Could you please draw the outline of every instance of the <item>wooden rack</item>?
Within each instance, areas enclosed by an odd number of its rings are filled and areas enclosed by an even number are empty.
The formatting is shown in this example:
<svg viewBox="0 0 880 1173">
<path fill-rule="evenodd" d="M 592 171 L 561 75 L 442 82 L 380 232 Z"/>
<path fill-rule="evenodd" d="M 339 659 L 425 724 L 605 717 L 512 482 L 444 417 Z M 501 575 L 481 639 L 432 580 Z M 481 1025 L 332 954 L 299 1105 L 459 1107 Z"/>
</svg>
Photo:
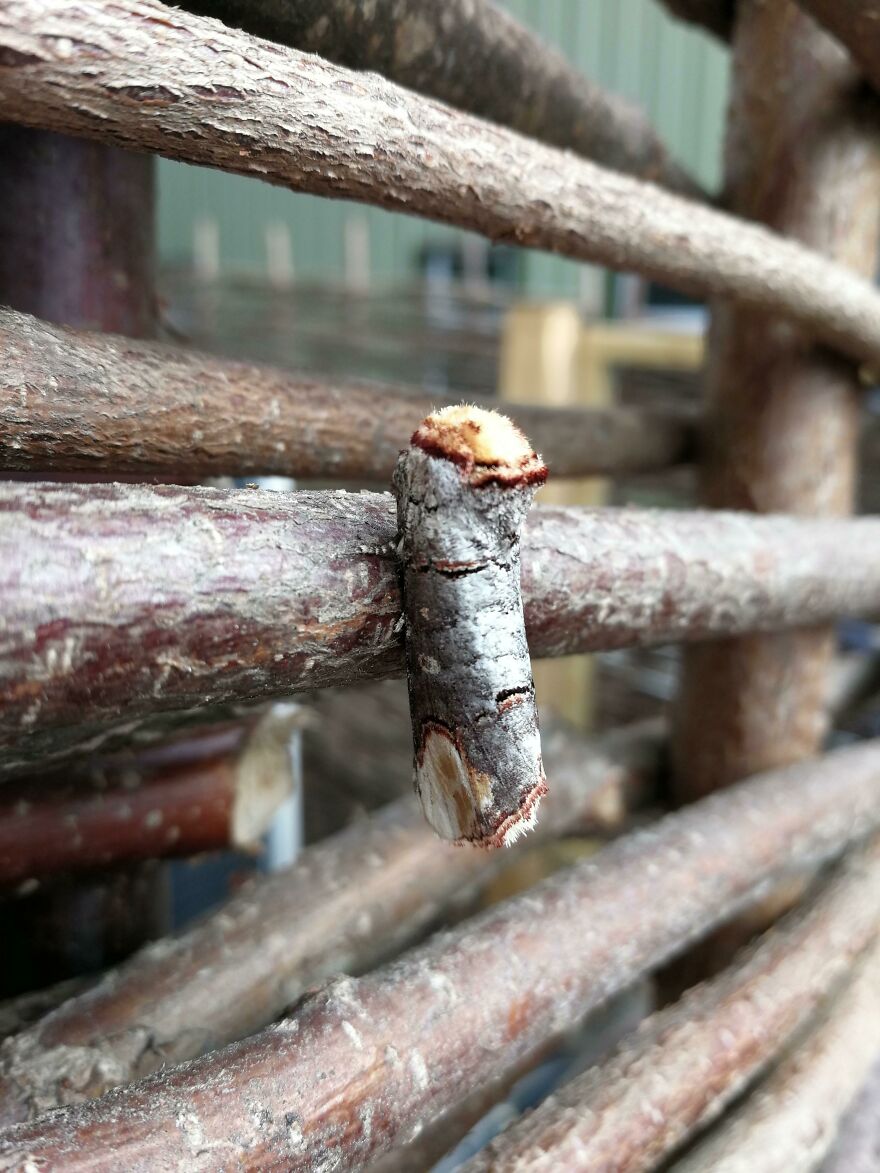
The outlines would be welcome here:
<svg viewBox="0 0 880 1173">
<path fill-rule="evenodd" d="M 852 516 L 863 386 L 880 364 L 880 293 L 874 288 L 880 224 L 880 27 L 875 0 L 668 0 L 666 8 L 731 43 L 733 74 L 723 195 L 713 200 L 671 157 L 641 112 L 596 87 L 487 0 L 219 0 L 173 8 L 154 0 L 2 0 L 0 13 L 0 449 L 0 859 L 0 883 L 29 886 L 60 872 L 109 876 L 111 866 L 248 842 L 275 808 L 252 796 L 255 769 L 278 801 L 291 785 L 282 734 L 304 718 L 288 697 L 401 675 L 403 662 L 394 505 L 389 493 L 200 488 L 205 477 L 279 474 L 307 481 L 387 484 L 397 452 L 436 399 L 219 358 L 155 341 L 152 154 L 430 218 L 503 241 L 632 272 L 711 301 L 702 421 L 617 406 L 600 392 L 595 356 L 619 353 L 619 330 L 596 328 L 589 399 L 538 407 L 509 379 L 511 409 L 558 478 L 619 477 L 696 465 L 704 508 L 682 512 L 539 505 L 524 530 L 522 583 L 530 652 L 536 658 L 672 642 L 684 645 L 684 676 L 671 730 L 639 725 L 591 738 L 555 723 L 544 734 L 550 795 L 535 841 L 587 833 L 613 839 L 595 856 L 477 914 L 473 903 L 508 858 L 438 842 L 408 797 L 312 846 L 292 869 L 253 881 L 203 922 L 134 954 L 90 985 L 58 988 L 1 1009 L 10 1034 L 0 1047 L 0 1169 L 425 1169 L 597 1006 L 659 969 L 672 997 L 611 1055 L 495 1139 L 468 1169 L 710 1169 L 867 1171 L 877 1144 L 880 745 L 870 741 L 825 753 L 836 619 L 880 617 L 880 519 Z M 115 832 L 136 811 L 143 829 Z"/>
</svg>

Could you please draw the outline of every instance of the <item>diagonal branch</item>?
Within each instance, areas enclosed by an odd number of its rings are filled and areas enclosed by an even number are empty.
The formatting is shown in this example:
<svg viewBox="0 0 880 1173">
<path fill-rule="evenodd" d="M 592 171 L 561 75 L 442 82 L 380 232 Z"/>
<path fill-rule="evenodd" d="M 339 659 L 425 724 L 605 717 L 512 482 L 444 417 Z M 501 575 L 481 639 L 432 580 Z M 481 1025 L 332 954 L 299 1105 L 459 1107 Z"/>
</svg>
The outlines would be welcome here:
<svg viewBox="0 0 880 1173">
<path fill-rule="evenodd" d="M 734 912 L 785 870 L 823 861 L 875 827 L 880 819 L 880 746 L 869 743 L 780 771 L 772 771 L 702 801 L 612 845 L 593 859 L 566 871 L 361 979 L 341 979 L 303 1003 L 293 1016 L 266 1032 L 78 1107 L 63 1109 L 0 1134 L 0 1161 L 58 1165 L 71 1172 L 117 1170 L 122 1152 L 131 1171 L 188 1166 L 201 1154 L 214 1170 L 314 1170 L 318 1165 L 357 1168 L 410 1135 L 491 1079 L 501 1077 L 604 1001 Z"/>
<path fill-rule="evenodd" d="M 466 1167 L 468 1173 L 614 1167 L 615 1173 L 639 1173 L 654 1168 L 675 1148 L 721 1112 L 765 1066 L 778 1056 L 826 997 L 845 981 L 853 965 L 873 942 L 880 908 L 880 851 L 876 849 L 866 859 L 860 852 L 842 865 L 835 880 L 820 886 L 814 897 L 768 933 L 719 977 L 686 993 L 680 1002 L 648 1018 L 609 1060 L 582 1075 L 508 1129 Z"/>
<path fill-rule="evenodd" d="M 499 867 L 498 857 L 484 851 L 453 848 L 439 840 L 425 822 L 414 798 L 394 802 L 374 818 L 308 849 L 290 871 L 256 879 L 220 909 L 176 939 L 146 948 L 95 986 L 18 1035 L 0 1051 L 0 1122 L 21 1119 L 62 1103 L 96 1096 L 116 1084 L 136 1079 L 170 1061 L 186 1060 L 264 1026 L 313 985 L 342 969 L 357 973 L 400 950 L 472 889 L 494 877 Z M 643 724 L 589 741 L 552 728 L 544 741 L 555 792 L 545 804 L 535 837 L 546 840 L 569 831 L 608 830 L 608 811 L 616 805 L 618 818 L 656 789 L 662 766 L 662 738 L 658 727 Z"/>
<path fill-rule="evenodd" d="M 372 74 L 356 73 L 149 0 L 75 0 L 7 0 L 0 9 L 0 117 L 261 178 L 298 190 L 373 204 L 466 227 L 492 238 L 641 273 L 697 296 L 719 295 L 795 319 L 826 342 L 860 359 L 880 360 L 880 296 L 866 281 L 771 231 L 728 216 L 409 93 Z"/>
<path fill-rule="evenodd" d="M 320 56 L 352 69 L 374 71 L 405 87 L 557 147 L 692 196 L 701 194 L 698 184 L 673 161 L 643 112 L 620 97 L 604 92 L 499 5 L 486 0 L 445 0 L 441 6 L 430 0 L 308 0 L 187 0 L 183 7 L 257 35 Z"/>
</svg>

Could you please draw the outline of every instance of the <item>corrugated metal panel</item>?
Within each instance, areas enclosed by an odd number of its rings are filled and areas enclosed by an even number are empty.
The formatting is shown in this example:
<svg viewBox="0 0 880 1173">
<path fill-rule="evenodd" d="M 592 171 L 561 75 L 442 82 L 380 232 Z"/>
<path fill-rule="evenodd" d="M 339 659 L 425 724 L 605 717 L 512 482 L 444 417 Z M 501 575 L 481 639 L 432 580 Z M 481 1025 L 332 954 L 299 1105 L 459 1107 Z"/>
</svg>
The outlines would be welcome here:
<svg viewBox="0 0 880 1173">
<path fill-rule="evenodd" d="M 727 78 L 727 57 L 720 47 L 696 31 L 672 22 L 652 0 L 507 0 L 503 5 L 566 54 L 589 76 L 643 106 L 674 151 L 710 186 L 717 186 Z M 282 221 L 292 234 L 295 275 L 335 281 L 344 279 L 344 225 L 353 205 L 279 190 L 251 179 L 244 179 L 163 161 L 160 165 L 159 235 L 162 258 L 166 263 L 190 262 L 196 221 L 203 217 L 217 221 L 223 271 L 265 269 L 265 233 L 267 222 Z M 420 251 L 426 244 L 454 240 L 457 234 L 443 227 L 373 209 L 356 209 L 369 225 L 371 268 L 374 281 L 402 280 L 414 273 Z M 529 252 L 518 267 L 524 292 L 534 296 L 577 296 L 582 267 L 559 258 Z"/>
</svg>

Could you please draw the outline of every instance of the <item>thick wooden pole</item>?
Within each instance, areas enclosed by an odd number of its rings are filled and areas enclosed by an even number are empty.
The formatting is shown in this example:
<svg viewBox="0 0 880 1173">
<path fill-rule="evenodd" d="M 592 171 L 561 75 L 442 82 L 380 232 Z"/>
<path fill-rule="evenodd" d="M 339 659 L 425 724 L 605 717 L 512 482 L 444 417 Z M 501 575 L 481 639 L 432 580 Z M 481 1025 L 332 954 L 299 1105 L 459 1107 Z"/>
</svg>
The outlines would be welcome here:
<svg viewBox="0 0 880 1173">
<path fill-rule="evenodd" d="M 187 0 L 183 7 L 354 69 L 374 71 L 399 84 L 539 140 L 690 195 L 699 194 L 699 186 L 673 161 L 645 115 L 617 95 L 605 93 L 502 7 L 487 0 L 446 0 L 441 6 L 430 0 L 303 0 Z"/>
<path fill-rule="evenodd" d="M 123 723 L 129 740 L 138 722 L 162 713 L 275 698 L 310 689 L 401 673 L 402 637 L 394 504 L 391 495 L 106 485 L 0 485 L 0 610 L 6 623 L 0 658 L 0 748 L 6 773 L 87 745 L 105 752 L 113 725 Z M 522 590 L 530 654 L 539 657 L 777 629 L 880 611 L 880 520 L 866 517 L 845 522 L 670 511 L 547 509 L 534 508 L 526 521 L 522 552 Z"/>
<path fill-rule="evenodd" d="M 740 0 L 734 46 L 734 86 L 727 142 L 727 196 L 735 211 L 794 237 L 866 277 L 874 277 L 880 221 L 880 131 L 848 55 L 790 0 Z M 809 335 L 776 318 L 718 301 L 714 307 L 707 378 L 707 418 L 702 483 L 704 501 L 712 507 L 836 517 L 852 510 L 860 387 L 855 366 L 818 346 Z M 686 650 L 675 750 L 678 798 L 686 801 L 761 769 L 791 761 L 815 752 L 825 731 L 825 688 L 834 645 L 834 635 L 828 627 L 708 643 Z"/>
<path fill-rule="evenodd" d="M 121 332 L 141 339 L 155 333 L 154 238 L 155 162 L 151 157 L 130 153 L 115 146 L 9 124 L 0 128 L 0 304 L 74 327 Z M 20 981 L 25 984 L 44 983 L 54 977 L 111 962 L 167 927 L 167 895 L 163 876 L 153 869 L 120 874 L 107 882 L 82 880 L 59 891 L 39 894 L 31 899 L 29 932 L 24 936 L 13 921 L 7 928 L 22 949 Z M 0 977 L 0 988 L 11 989 L 15 966 L 9 963 Z M 17 910 L 5 910 L 0 916 L 18 916 Z"/>
<path fill-rule="evenodd" d="M 866 743 L 735 786 L 613 844 L 597 856 L 559 874 L 360 979 L 341 978 L 304 1001 L 291 1018 L 238 1044 L 110 1093 L 99 1101 L 68 1108 L 0 1132 L 0 1162 L 56 1165 L 67 1173 L 192 1167 L 198 1154 L 208 1153 L 210 1170 L 297 1171 L 319 1167 L 360 1168 L 492 1080 L 503 1077 L 603 1002 L 737 909 L 782 870 L 823 861 L 874 828 L 880 818 L 880 752 L 876 743 Z"/>
<path fill-rule="evenodd" d="M 880 362 L 880 294 L 862 279 L 774 233 L 415 95 L 372 74 L 357 73 L 149 0 L 78 0 L 7 0 L 0 9 L 0 117 L 115 143 L 332 197 L 352 199 L 469 228 L 491 238 L 643 273 L 692 294 L 724 296 L 798 320 L 827 342 L 859 358 Z"/>
</svg>

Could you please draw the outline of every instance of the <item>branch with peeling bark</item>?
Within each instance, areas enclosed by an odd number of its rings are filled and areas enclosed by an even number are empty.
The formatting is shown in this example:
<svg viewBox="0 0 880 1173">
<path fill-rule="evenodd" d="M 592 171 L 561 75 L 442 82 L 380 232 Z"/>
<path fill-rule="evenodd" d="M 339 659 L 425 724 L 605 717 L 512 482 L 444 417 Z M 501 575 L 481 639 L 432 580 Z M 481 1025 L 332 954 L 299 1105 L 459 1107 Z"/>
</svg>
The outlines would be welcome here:
<svg viewBox="0 0 880 1173">
<path fill-rule="evenodd" d="M 304 1002 L 292 1018 L 259 1035 L 81 1106 L 0 1133 L 0 1160 L 60 1161 L 68 1171 L 111 1169 L 125 1151 L 127 1167 L 134 1171 L 191 1162 L 197 1153 L 209 1152 L 213 1169 L 307 1170 L 328 1159 L 356 1168 L 408 1137 L 490 1079 L 500 1077 L 602 1002 L 732 913 L 788 868 L 821 862 L 875 828 L 880 818 L 880 745 L 870 743 L 750 780 L 617 842 L 591 861 L 578 865 L 361 979 L 341 979 Z"/>
<path fill-rule="evenodd" d="M 639 1173 L 654 1168 L 679 1145 L 721 1112 L 763 1068 L 778 1056 L 824 1000 L 848 976 L 853 965 L 873 943 L 880 906 L 880 851 L 876 846 L 866 857 L 858 852 L 839 867 L 837 877 L 820 885 L 814 897 L 769 932 L 720 976 L 688 992 L 680 1002 L 648 1018 L 609 1060 L 585 1073 L 504 1132 L 465 1167 L 468 1173 L 502 1173 L 506 1170 L 614 1169 L 616 1173 Z"/>
<path fill-rule="evenodd" d="M 441 397 L 377 386 L 349 385 L 263 366 L 223 360 L 186 349 L 64 329 L 0 307 L 0 351 L 5 357 L 0 375 L 0 468 L 37 472 L 185 476 L 277 474 L 303 478 L 327 478 L 389 482 L 401 447 Z M 663 469 L 690 457 L 694 446 L 694 430 L 687 421 L 629 409 L 553 409 L 519 406 L 510 413 L 542 452 L 554 477 L 617 474 Z"/>
<path fill-rule="evenodd" d="M 269 180 L 296 190 L 365 202 L 458 225 L 501 240 L 639 272 L 696 296 L 719 295 L 795 319 L 827 343 L 861 359 L 880 360 L 880 295 L 869 284 L 797 244 L 772 233 L 411 94 L 374 75 L 353 72 L 149 0 L 128 0 L 109 6 L 94 0 L 9 0 L 0 11 L 0 117 Z"/>
<path fill-rule="evenodd" d="M 287 696 L 298 691 L 397 674 L 402 670 L 401 604 L 394 549 L 396 532 L 391 495 L 101 485 L 0 485 L 0 607 L 6 624 L 0 664 L 0 738 L 6 774 L 83 748 L 108 750 L 115 726 L 127 738 L 139 721 L 158 713 Z M 528 517 L 523 543 L 522 590 L 530 652 L 539 657 L 821 623 L 839 615 L 871 614 L 880 610 L 880 521 L 870 517 L 840 522 L 726 514 L 537 508 Z"/>
<path fill-rule="evenodd" d="M 62 1103 L 84 1099 L 159 1068 L 164 1062 L 187 1059 L 262 1027 L 315 983 L 343 968 L 357 973 L 389 956 L 421 932 L 470 889 L 496 875 L 499 857 L 442 843 L 426 824 L 413 798 L 394 803 L 376 817 L 306 851 L 290 872 L 257 879 L 207 920 L 175 940 L 147 948 L 82 996 L 72 999 L 0 1050 L 0 1120 L 9 1123 Z M 543 840 L 565 832 L 602 831 L 656 790 L 662 766 L 662 738 L 656 726 L 639 726 L 587 741 L 557 729 L 550 732 L 546 746 L 555 792 L 545 805 L 535 836 Z"/>
<path fill-rule="evenodd" d="M 28 777 L 6 785 L 0 791 L 0 888 L 37 882 L 62 873 L 109 868 L 147 859 L 190 855 L 231 848 L 255 850 L 281 804 L 289 797 L 296 782 L 289 744 L 293 731 L 304 724 L 304 711 L 294 704 L 277 704 L 248 722 L 213 730 L 157 750 L 119 756 L 118 760 L 94 761 L 78 777 L 64 771 L 56 775 Z"/>
<path fill-rule="evenodd" d="M 836 1138 L 820 1168 L 821 1173 L 875 1173 L 880 1145 L 880 1048 L 878 1056 L 867 1078 L 839 1124 Z"/>
<path fill-rule="evenodd" d="M 880 946 L 875 944 L 847 987 L 838 995 L 806 1038 L 730 1116 L 721 1121 L 714 1132 L 672 1168 L 678 1173 L 808 1173 L 816 1169 L 832 1144 L 842 1119 L 880 1052 Z M 847 1173 L 858 1173 L 854 1167 L 847 1165 Z"/>
<path fill-rule="evenodd" d="M 605 92 L 578 72 L 561 53 L 553 49 L 501 7 L 486 0 L 446 0 L 442 7 L 428 0 L 378 0 L 368 5 L 354 0 L 189 0 L 182 6 L 279 43 L 309 52 L 353 69 L 374 71 L 401 85 L 547 143 L 692 196 L 702 194 L 700 186 L 673 161 L 645 115 L 622 98 Z"/>
</svg>

